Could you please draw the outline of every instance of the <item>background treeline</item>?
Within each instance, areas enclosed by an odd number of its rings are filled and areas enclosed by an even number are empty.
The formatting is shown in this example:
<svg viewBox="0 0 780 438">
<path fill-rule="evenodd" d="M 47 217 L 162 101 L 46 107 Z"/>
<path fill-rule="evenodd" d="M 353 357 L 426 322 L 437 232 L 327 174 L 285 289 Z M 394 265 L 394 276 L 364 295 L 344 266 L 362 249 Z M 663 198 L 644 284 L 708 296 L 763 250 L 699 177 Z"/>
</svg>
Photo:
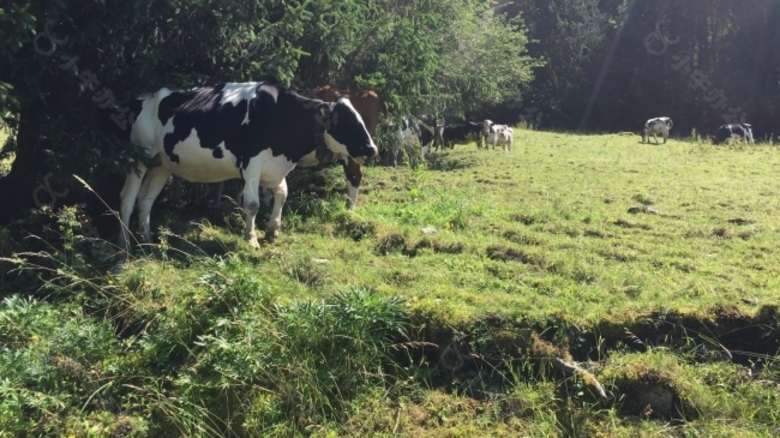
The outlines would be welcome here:
<svg viewBox="0 0 780 438">
<path fill-rule="evenodd" d="M 441 112 L 449 119 L 489 117 L 510 124 L 528 118 L 546 129 L 602 131 L 638 130 L 648 117 L 667 114 L 675 120 L 677 133 L 687 135 L 693 127 L 706 134 L 730 117 L 736 121 L 743 117 L 752 123 L 759 138 L 771 133 L 780 113 L 780 0 L 524 0 L 506 1 L 464 0 L 334 0 L 309 1 L 249 0 L 234 2 L 211 0 L 165 0 L 137 2 L 110 0 L 9 0 L 0 10 L 0 113 L 12 133 L 3 153 L 17 154 L 10 174 L 0 180 L 0 220 L 33 203 L 31 192 L 49 171 L 61 185 L 72 182 L 71 174 L 79 174 L 99 188 L 110 202 L 118 189 L 111 178 L 123 173 L 135 152 L 106 133 L 98 124 L 113 125 L 99 110 L 115 97 L 121 101 L 163 87 L 184 88 L 227 81 L 271 80 L 300 88 L 328 84 L 352 88 L 374 88 L 387 99 L 394 114 Z"/>
<path fill-rule="evenodd" d="M 777 122 L 780 118 L 780 0 L 652 0 L 515 0 L 502 2 L 498 10 L 512 16 L 519 15 L 528 28 L 529 54 L 545 60 L 545 66 L 537 70 L 530 91 L 536 106 L 544 112 L 543 125 L 546 129 L 581 129 L 591 131 L 639 130 L 645 119 L 660 115 L 669 115 L 674 119 L 677 133 L 687 136 L 694 127 L 701 133 L 711 132 L 735 115 L 737 120 L 744 116 L 761 138 L 772 133 L 780 134 Z"/>
</svg>

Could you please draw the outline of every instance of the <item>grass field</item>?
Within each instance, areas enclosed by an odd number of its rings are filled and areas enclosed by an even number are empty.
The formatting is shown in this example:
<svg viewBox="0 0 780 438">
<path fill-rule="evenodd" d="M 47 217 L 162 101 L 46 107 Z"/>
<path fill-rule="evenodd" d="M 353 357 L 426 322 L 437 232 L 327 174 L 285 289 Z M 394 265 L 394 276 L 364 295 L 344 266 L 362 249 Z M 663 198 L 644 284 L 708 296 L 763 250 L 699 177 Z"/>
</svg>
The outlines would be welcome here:
<svg viewBox="0 0 780 438">
<path fill-rule="evenodd" d="M 699 314 L 718 306 L 731 306 L 748 313 L 775 301 L 780 287 L 780 256 L 773 250 L 780 242 L 775 218 L 780 212 L 779 187 L 774 172 L 780 170 L 780 152 L 767 146 L 738 150 L 676 142 L 661 146 L 639 144 L 638 137 L 598 136 L 589 137 L 520 131 L 514 152 L 476 151 L 473 146 L 439 154 L 432 170 L 413 171 L 407 168 L 368 168 L 356 214 L 338 213 L 340 199 L 319 206 L 336 220 L 305 219 L 288 208 L 281 240 L 259 252 L 258 272 L 295 297 L 320 295 L 322 291 L 348 284 L 363 285 L 383 294 L 399 294 L 423 312 L 442 315 L 448 325 L 459 326 L 491 314 L 507 320 L 542 319 L 554 315 L 578 324 L 591 325 L 607 318 L 621 324 L 659 309 Z M 278 275 L 294 259 L 303 264 L 307 258 L 324 260 L 314 288 Z M 301 208 L 308 212 L 317 200 L 310 197 Z M 328 174 L 338 179 L 338 167 Z"/>
<path fill-rule="evenodd" d="M 775 218 L 780 215 L 780 150 L 769 146 L 723 148 L 672 140 L 667 145 L 641 144 L 638 137 L 517 131 L 513 151 L 478 150 L 472 145 L 437 153 L 426 169 L 368 167 L 355 213 L 344 211 L 340 167 L 317 172 L 294 171 L 279 241 L 254 250 L 241 241 L 242 219 L 229 204 L 218 212 L 160 206 L 151 219 L 162 240 L 113 274 L 89 261 L 91 247 L 65 230 L 66 251 L 53 257 L 66 272 L 48 280 L 42 289 L 68 304 L 57 310 L 42 302 L 27 310 L 9 301 L 0 320 L 21 339 L 39 339 L 25 354 L 70 358 L 80 366 L 41 362 L 70 382 L 87 375 L 113 376 L 126 415 L 106 406 L 77 410 L 110 391 L 93 388 L 61 406 L 51 401 L 42 428 L 63 424 L 77 435 L 84 423 L 110 434 L 121 426 L 142 437 L 178 430 L 180 435 L 319 436 L 775 436 L 780 427 L 779 305 L 780 289 L 780 229 Z M 74 313 L 82 317 L 80 359 L 58 348 L 62 337 L 21 323 L 24 312 L 45 314 L 55 327 Z M 12 379 L 3 392 L 47 391 Z M 14 406 L 0 403 L 0 424 L 10 424 Z M 78 227 L 76 214 L 59 216 L 61 227 Z M 313 178 L 326 188 L 324 196 L 307 185 Z M 91 336 L 112 347 L 95 348 Z M 103 331 L 124 333 L 114 339 Z"/>
</svg>

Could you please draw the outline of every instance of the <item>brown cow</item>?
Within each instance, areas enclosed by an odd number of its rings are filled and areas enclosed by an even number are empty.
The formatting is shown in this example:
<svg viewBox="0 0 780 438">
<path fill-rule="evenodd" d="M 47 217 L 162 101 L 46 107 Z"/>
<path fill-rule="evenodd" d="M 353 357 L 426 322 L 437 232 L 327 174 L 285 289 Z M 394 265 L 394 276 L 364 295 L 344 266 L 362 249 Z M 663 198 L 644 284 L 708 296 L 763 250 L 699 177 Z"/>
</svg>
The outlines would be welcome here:
<svg viewBox="0 0 780 438">
<path fill-rule="evenodd" d="M 347 97 L 355 109 L 362 117 L 369 134 L 374 137 L 378 123 L 391 124 L 387 103 L 373 90 L 364 90 L 354 91 L 335 89 L 329 85 L 325 85 L 312 90 L 318 98 L 328 102 L 335 102 L 341 97 Z M 344 170 L 347 181 L 347 190 L 348 194 L 347 209 L 353 209 L 355 205 L 359 187 L 363 176 L 361 166 L 350 158 L 346 156 L 344 164 Z"/>
<path fill-rule="evenodd" d="M 329 85 L 325 85 L 312 90 L 320 99 L 329 102 L 335 102 L 341 97 L 348 97 L 354 108 L 361 116 L 370 135 L 374 136 L 378 123 L 389 124 L 389 111 L 387 103 L 373 90 L 361 90 L 354 92 L 347 90 L 341 90 L 333 88 Z"/>
</svg>

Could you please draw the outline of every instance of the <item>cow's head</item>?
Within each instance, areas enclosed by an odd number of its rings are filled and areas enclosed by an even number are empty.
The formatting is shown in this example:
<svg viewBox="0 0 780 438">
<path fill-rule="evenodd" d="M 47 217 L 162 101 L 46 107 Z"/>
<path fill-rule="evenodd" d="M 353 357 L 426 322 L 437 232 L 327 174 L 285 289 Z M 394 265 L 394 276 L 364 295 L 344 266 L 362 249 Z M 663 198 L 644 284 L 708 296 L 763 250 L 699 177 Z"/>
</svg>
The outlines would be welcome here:
<svg viewBox="0 0 780 438">
<path fill-rule="evenodd" d="M 348 98 L 342 97 L 335 102 L 323 104 L 319 108 L 325 130 L 324 136 L 326 145 L 336 156 L 349 156 L 359 163 L 378 154 L 378 150 L 367 130 L 362 118 L 352 105 Z"/>
<path fill-rule="evenodd" d="M 485 135 L 489 134 L 492 130 L 492 128 L 494 124 L 491 120 L 487 119 L 486 118 L 483 122 L 483 128 L 482 128 Z"/>
<path fill-rule="evenodd" d="M 709 135 L 707 138 L 712 145 L 718 145 L 721 143 L 717 136 L 713 135 Z"/>
</svg>

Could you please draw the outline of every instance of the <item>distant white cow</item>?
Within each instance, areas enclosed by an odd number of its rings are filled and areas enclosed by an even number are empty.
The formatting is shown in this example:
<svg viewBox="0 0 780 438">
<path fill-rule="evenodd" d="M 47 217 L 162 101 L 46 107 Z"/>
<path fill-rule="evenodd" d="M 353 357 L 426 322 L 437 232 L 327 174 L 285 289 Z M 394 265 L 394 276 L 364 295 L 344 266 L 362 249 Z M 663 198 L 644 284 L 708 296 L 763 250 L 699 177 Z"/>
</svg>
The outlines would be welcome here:
<svg viewBox="0 0 780 438">
<path fill-rule="evenodd" d="M 659 143 L 657 135 L 662 135 L 665 144 L 669 135 L 669 131 L 673 126 L 672 120 L 668 117 L 657 117 L 648 120 L 645 124 L 643 136 L 643 143 L 649 143 L 649 136 L 652 135 L 658 145 Z"/>
<path fill-rule="evenodd" d="M 487 119 L 483 122 L 483 138 L 485 138 L 485 148 L 492 144 L 494 150 L 497 145 L 502 145 L 504 151 L 511 151 L 513 143 L 513 129 L 507 125 L 500 125 L 493 123 L 491 120 Z"/>
<path fill-rule="evenodd" d="M 401 146 L 409 157 L 409 165 L 413 168 L 417 167 L 417 158 L 420 153 L 420 146 L 422 143 L 421 131 L 420 126 L 409 117 L 405 117 L 401 121 L 396 132 L 396 136 Z M 422 152 L 424 157 L 428 157 L 430 152 L 430 142 L 429 144 L 422 146 Z"/>
</svg>

